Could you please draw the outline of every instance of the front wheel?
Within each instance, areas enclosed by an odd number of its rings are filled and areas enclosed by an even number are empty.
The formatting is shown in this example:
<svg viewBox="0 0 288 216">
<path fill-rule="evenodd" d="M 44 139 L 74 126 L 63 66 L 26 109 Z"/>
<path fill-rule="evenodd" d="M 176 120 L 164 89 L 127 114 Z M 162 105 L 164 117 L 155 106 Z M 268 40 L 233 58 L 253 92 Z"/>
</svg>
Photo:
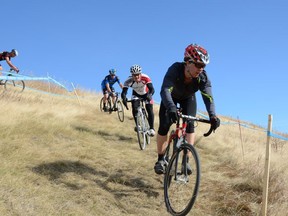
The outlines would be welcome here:
<svg viewBox="0 0 288 216">
<path fill-rule="evenodd" d="M 118 100 L 116 105 L 118 117 L 121 123 L 122 122 L 124 121 L 124 108 L 122 102 L 119 100 Z"/>
<path fill-rule="evenodd" d="M 19 92 L 23 92 L 24 88 L 25 90 L 25 85 L 24 81 L 20 80 L 6 80 L 4 86 L 5 90 L 10 91 Z"/>
<path fill-rule="evenodd" d="M 174 215 L 180 216 L 187 215 L 192 208 L 196 200 L 199 188 L 200 182 L 200 163 L 197 152 L 193 146 L 189 144 L 183 144 L 173 155 L 170 160 L 165 174 L 164 181 L 164 194 L 165 204 L 168 212 Z"/>
<path fill-rule="evenodd" d="M 136 120 L 137 124 L 137 135 L 139 146 L 141 150 L 144 150 L 146 146 L 146 136 L 145 129 L 146 125 L 145 127 L 144 117 L 142 113 L 138 113 L 137 116 Z"/>
</svg>

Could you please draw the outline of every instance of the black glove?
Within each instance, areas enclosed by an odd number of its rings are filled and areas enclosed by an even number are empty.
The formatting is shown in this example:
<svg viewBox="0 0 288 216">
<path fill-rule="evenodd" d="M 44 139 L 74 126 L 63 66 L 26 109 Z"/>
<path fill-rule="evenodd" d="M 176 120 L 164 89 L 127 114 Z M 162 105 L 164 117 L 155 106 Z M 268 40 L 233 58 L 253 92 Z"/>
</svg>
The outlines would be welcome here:
<svg viewBox="0 0 288 216">
<path fill-rule="evenodd" d="M 148 93 L 146 96 L 146 100 L 149 101 L 153 100 L 152 99 L 152 95 Z"/>
<path fill-rule="evenodd" d="M 169 122 L 172 124 L 177 122 L 178 118 L 178 116 L 176 107 L 173 107 L 169 109 L 168 112 Z"/>
<path fill-rule="evenodd" d="M 215 131 L 220 125 L 220 119 L 216 116 L 212 116 L 210 119 L 212 129 Z"/>
<path fill-rule="evenodd" d="M 127 105 L 127 98 L 126 97 L 122 97 L 122 102 L 124 106 L 125 106 L 127 110 L 129 109 Z"/>
</svg>

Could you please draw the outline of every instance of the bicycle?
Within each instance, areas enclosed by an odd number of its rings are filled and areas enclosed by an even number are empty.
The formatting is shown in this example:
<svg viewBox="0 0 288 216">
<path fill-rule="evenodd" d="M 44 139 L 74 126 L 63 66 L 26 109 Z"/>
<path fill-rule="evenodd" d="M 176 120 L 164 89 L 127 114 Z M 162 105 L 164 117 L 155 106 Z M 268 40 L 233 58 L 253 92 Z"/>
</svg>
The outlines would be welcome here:
<svg viewBox="0 0 288 216">
<path fill-rule="evenodd" d="M 12 72 L 12 70 L 11 68 L 7 76 L 15 76 L 15 79 L 11 80 L 0 80 L 0 85 L 4 85 L 4 87 L 5 91 L 10 90 L 14 89 L 13 90 L 13 91 L 18 92 L 20 93 L 24 91 L 25 87 L 25 82 L 18 77 L 14 75 L 16 74 Z"/>
<path fill-rule="evenodd" d="M 109 112 L 110 115 L 113 111 L 117 112 L 118 117 L 120 121 L 120 122 L 124 122 L 124 110 L 123 105 L 120 99 L 119 98 L 120 93 L 116 92 L 111 92 L 110 94 L 109 92 L 108 98 L 106 102 L 107 110 L 104 110 L 104 97 L 101 98 L 100 103 L 100 108 L 101 112 Z M 115 97 L 115 101 L 113 104 L 112 95 L 116 96 Z"/>
<path fill-rule="evenodd" d="M 164 194 L 165 204 L 168 212 L 174 215 L 180 216 L 188 214 L 192 208 L 196 200 L 199 188 L 200 182 L 200 160 L 196 150 L 194 146 L 189 144 L 186 139 L 186 129 L 188 122 L 192 120 L 198 122 L 209 123 L 210 125 L 210 120 L 200 118 L 192 116 L 187 115 L 183 115 L 180 109 L 176 109 L 178 110 L 178 119 L 176 123 L 176 130 L 172 130 L 169 136 L 168 144 L 165 151 L 165 159 L 168 163 L 167 168 L 164 174 Z M 205 137 L 209 136 L 213 130 L 211 126 L 208 132 L 204 134 Z M 170 147 L 173 142 L 173 154 L 170 153 Z M 180 127 L 180 119 L 182 119 L 182 124 Z"/>
<path fill-rule="evenodd" d="M 145 149 L 147 144 L 150 144 L 150 137 L 149 133 L 150 127 L 148 121 L 148 116 L 146 110 L 144 106 L 145 100 L 141 98 L 136 98 L 136 97 L 130 100 L 127 100 L 127 102 L 132 102 L 133 100 L 137 101 L 138 100 L 140 101 L 140 105 L 137 110 L 136 123 L 136 127 L 137 137 L 140 149 L 143 150 Z M 126 107 L 127 109 L 129 108 L 127 107 Z"/>
</svg>

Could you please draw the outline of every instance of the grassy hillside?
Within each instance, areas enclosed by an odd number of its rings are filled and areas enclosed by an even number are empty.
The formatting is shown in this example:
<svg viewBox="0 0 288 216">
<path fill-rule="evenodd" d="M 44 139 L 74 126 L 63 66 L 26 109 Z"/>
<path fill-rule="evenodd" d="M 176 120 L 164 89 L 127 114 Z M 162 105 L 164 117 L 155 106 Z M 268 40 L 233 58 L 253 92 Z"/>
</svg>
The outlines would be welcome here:
<svg viewBox="0 0 288 216">
<path fill-rule="evenodd" d="M 151 144 L 143 151 L 139 150 L 130 109 L 125 114 L 125 120 L 122 124 L 117 118 L 116 113 L 111 114 L 101 113 L 99 109 L 99 103 L 101 95 L 83 90 L 79 92 L 80 102 L 74 97 L 50 95 L 26 89 L 22 94 L 6 93 L 1 92 L 0 141 L 0 209 L 1 215 L 34 215 L 88 215 L 168 215 L 165 208 L 163 193 L 163 176 L 154 175 L 153 167 L 157 157 L 156 148 L 156 138 L 152 138 Z M 222 125 L 217 132 L 206 138 L 201 136 L 207 129 L 207 125 L 198 125 L 197 130 L 197 147 L 201 160 L 202 175 L 199 195 L 190 215 L 259 215 L 261 207 L 264 161 L 266 137 L 263 131 L 241 128 L 242 138 L 242 144 L 240 138 L 239 127 L 235 125 Z M 288 175 L 287 145 L 274 139 L 277 148 L 272 148 L 272 156 L 270 181 L 268 215 L 287 215 L 288 203 L 287 179 Z M 157 106 L 155 110 L 156 129 L 158 125 Z M 222 116 L 222 122 L 229 118 Z"/>
</svg>

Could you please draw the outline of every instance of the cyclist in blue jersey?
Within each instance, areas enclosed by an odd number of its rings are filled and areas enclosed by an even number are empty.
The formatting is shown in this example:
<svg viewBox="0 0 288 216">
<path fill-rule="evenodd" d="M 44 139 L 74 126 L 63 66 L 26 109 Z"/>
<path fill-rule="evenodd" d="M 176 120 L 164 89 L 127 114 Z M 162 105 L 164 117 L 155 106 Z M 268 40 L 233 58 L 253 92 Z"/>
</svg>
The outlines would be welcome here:
<svg viewBox="0 0 288 216">
<path fill-rule="evenodd" d="M 195 93 L 199 90 L 200 91 L 210 119 L 213 130 L 216 130 L 220 125 L 220 119 L 216 116 L 214 99 L 212 95 L 212 87 L 210 79 L 208 77 L 206 70 L 204 69 L 209 62 L 209 54 L 204 48 L 196 44 L 190 44 L 185 50 L 183 62 L 177 62 L 171 65 L 165 75 L 163 81 L 160 94 L 161 98 L 161 102 L 159 112 L 159 125 L 157 137 L 157 145 L 158 159 L 154 167 L 155 172 L 158 174 L 164 174 L 167 163 L 164 154 L 167 143 L 167 134 L 172 124 L 177 122 L 178 117 L 177 112 L 176 105 L 179 104 L 183 111 L 183 114 L 188 115 L 196 116 L 197 106 Z M 195 138 L 194 123 L 192 121 L 188 123 L 186 131 L 188 144 L 194 145 Z M 187 166 L 188 175 L 192 173 L 190 166 Z"/>
<path fill-rule="evenodd" d="M 107 104 L 107 100 L 110 93 L 114 93 L 115 92 L 115 88 L 114 90 L 113 85 L 117 82 L 121 88 L 122 90 L 123 86 L 118 76 L 116 76 L 116 70 L 114 69 L 110 69 L 109 71 L 109 75 L 107 75 L 104 79 L 101 84 L 102 92 L 103 92 L 104 100 L 103 99 L 104 106 L 103 108 L 105 112 L 108 111 Z M 115 99 L 116 99 L 114 94 L 112 94 L 113 103 L 114 101 L 115 103 Z"/>
<path fill-rule="evenodd" d="M 17 55 L 18 57 L 18 51 L 14 49 L 12 49 L 11 52 L 5 51 L 1 52 L 0 55 L 0 61 L 4 61 L 5 60 L 12 70 L 13 70 L 18 73 L 19 71 L 19 69 L 15 66 L 12 64 L 11 59 L 12 58 L 16 57 Z M 0 63 L 0 71 L 4 69 L 2 67 Z"/>
</svg>

